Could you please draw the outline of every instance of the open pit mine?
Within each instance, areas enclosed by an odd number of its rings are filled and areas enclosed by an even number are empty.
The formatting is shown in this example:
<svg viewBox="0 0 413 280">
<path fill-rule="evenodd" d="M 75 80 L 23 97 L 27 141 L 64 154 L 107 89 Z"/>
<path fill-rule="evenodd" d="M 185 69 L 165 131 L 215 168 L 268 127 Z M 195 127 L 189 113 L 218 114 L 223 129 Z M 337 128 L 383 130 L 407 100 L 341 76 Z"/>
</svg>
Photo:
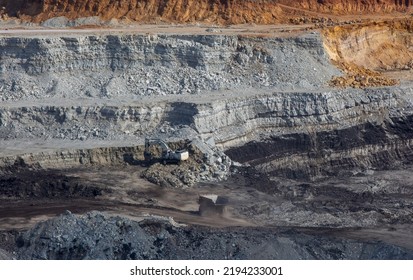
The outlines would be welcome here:
<svg viewBox="0 0 413 280">
<path fill-rule="evenodd" d="M 413 259 L 413 23 L 410 12 L 410 1 L 294 1 L 190 1 L 183 7 L 182 1 L 0 1 L 0 259 Z"/>
</svg>

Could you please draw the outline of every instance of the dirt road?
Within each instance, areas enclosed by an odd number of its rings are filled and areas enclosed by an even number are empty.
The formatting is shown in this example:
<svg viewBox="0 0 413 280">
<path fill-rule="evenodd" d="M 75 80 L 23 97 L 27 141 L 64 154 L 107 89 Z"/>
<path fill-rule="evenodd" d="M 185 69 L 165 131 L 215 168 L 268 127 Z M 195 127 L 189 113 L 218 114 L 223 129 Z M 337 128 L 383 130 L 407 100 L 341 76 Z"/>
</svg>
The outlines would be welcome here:
<svg viewBox="0 0 413 280">
<path fill-rule="evenodd" d="M 36 175 L 38 180 L 24 179 L 13 186 L 15 192 L 14 197 L 5 193 L 4 186 L 2 190 L 2 196 L 0 208 L 0 230 L 17 230 L 28 229 L 38 222 L 60 214 L 67 210 L 77 214 L 80 214 L 95 210 L 128 217 L 136 220 L 140 220 L 149 215 L 171 217 L 179 223 L 203 225 L 215 227 L 232 226 L 250 226 L 254 224 L 231 214 L 224 217 L 201 217 L 198 213 L 198 198 L 200 194 L 207 194 L 211 193 L 224 194 L 228 188 L 215 189 L 211 187 L 204 186 L 200 188 L 188 189 L 164 189 L 139 177 L 144 168 L 137 166 L 127 168 L 117 169 L 107 168 L 75 169 L 63 171 L 50 171 Z M 62 189 L 58 190 L 59 181 L 63 181 L 66 189 L 75 186 L 79 186 L 79 182 L 87 187 L 103 189 L 102 194 L 85 198 L 85 188 L 71 191 L 70 194 Z M 55 181 L 52 183 L 46 178 L 55 172 L 60 175 L 51 179 Z M 44 193 L 45 189 L 39 190 L 39 186 L 50 189 L 54 189 L 50 195 Z M 20 173 L 19 178 L 25 177 Z"/>
<path fill-rule="evenodd" d="M 139 25 L 135 24 L 130 26 L 120 27 L 103 27 L 67 28 L 44 28 L 40 27 L 22 28 L 18 26 L 12 27 L 0 27 L 0 36 L 25 36 L 29 37 L 50 36 L 75 35 L 93 35 L 97 34 L 101 35 L 110 34 L 145 34 L 149 35 L 160 34 L 175 34 L 206 35 L 211 34 L 215 35 L 219 34 L 226 35 L 244 35 L 267 36 L 287 36 L 291 33 L 299 32 L 315 26 L 313 24 L 299 25 L 287 25 L 283 24 L 277 25 L 256 25 L 246 24 L 242 25 L 220 26 L 196 25 L 152 25 L 148 24 L 144 25 Z"/>
<path fill-rule="evenodd" d="M 20 174 L 21 181 L 12 185 L 15 191 L 14 195 L 7 195 L 5 187 L 1 187 L 0 222 L 0 231 L 23 230 L 33 227 L 37 223 L 63 213 L 68 210 L 76 214 L 81 214 L 96 210 L 112 215 L 124 217 L 139 221 L 150 216 L 171 219 L 178 224 L 191 225 L 200 225 L 217 228 L 224 227 L 240 227 L 289 228 L 313 234 L 317 231 L 321 234 L 366 241 L 375 240 L 413 249 L 413 240 L 409 237 L 413 228 L 402 222 L 400 215 L 407 210 L 409 206 L 395 209 L 390 208 L 393 202 L 391 194 L 386 194 L 382 201 L 377 194 L 373 205 L 367 200 L 355 198 L 358 193 L 362 194 L 362 188 L 370 184 L 371 176 L 356 178 L 340 185 L 334 179 L 330 183 L 337 184 L 334 188 L 327 182 L 323 184 L 307 185 L 303 188 L 301 183 L 284 182 L 281 186 L 276 182 L 263 180 L 252 173 L 242 173 L 226 181 L 218 183 L 202 183 L 192 188 L 183 189 L 175 188 L 163 188 L 148 182 L 140 177 L 143 167 L 137 166 L 118 168 L 111 167 L 81 168 L 66 170 L 43 171 L 27 174 L 27 180 Z M 200 194 L 215 194 L 229 197 L 228 214 L 223 217 L 201 217 L 198 213 L 198 198 Z M 408 169 L 406 173 L 398 172 L 389 184 L 398 185 L 408 176 Z M 358 219 L 373 222 L 370 226 L 359 228 L 352 219 L 353 214 Z M 389 177 L 386 172 L 379 172 L 374 180 L 382 182 L 383 186 L 387 184 L 382 181 Z M 390 224 L 385 221 L 393 211 L 400 221 Z M 379 211 L 388 211 L 382 216 L 376 217 L 372 214 L 376 206 Z M 312 192 L 321 192 L 316 200 L 309 198 Z M 84 196 L 92 190 L 101 190 L 88 198 Z M 60 181 L 70 192 L 59 191 Z M 313 225 L 302 223 L 301 219 L 312 221 Z M 349 196 L 345 205 L 339 199 Z M 46 195 L 43 191 L 41 185 L 50 190 Z M 407 197 L 405 202 L 398 202 L 408 206 L 410 202 Z M 335 225 L 340 219 L 343 224 Z M 330 207 L 331 202 L 335 205 L 334 209 Z M 2 181 L 11 182 L 3 177 Z M 400 186 L 406 191 L 407 186 Z M 399 193 L 395 187 L 394 192 Z"/>
</svg>

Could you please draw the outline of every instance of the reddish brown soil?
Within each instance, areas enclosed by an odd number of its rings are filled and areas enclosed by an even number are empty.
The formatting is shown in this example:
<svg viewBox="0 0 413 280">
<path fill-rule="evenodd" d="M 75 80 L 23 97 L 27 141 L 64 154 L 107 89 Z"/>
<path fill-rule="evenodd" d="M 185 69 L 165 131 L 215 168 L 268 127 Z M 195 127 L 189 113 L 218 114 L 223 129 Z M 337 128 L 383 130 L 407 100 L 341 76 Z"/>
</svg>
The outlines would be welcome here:
<svg viewBox="0 0 413 280">
<path fill-rule="evenodd" d="M 81 17 L 98 16 L 104 19 L 127 19 L 146 22 L 178 22 L 182 23 L 191 22 L 205 22 L 223 24 L 233 24 L 248 23 L 267 24 L 296 21 L 296 17 L 307 16 L 324 17 L 319 14 L 314 15 L 314 12 L 329 15 L 353 15 L 402 12 L 408 12 L 413 0 L 366 0 L 362 1 L 354 0 L 300 0 L 296 1 L 278 0 L 169 0 L 46 0 L 0 0 L 0 7 L 4 7 L 3 13 L 9 16 L 15 16 L 38 22 L 54 17 L 65 16 L 71 19 Z"/>
<path fill-rule="evenodd" d="M 340 68 L 345 72 L 345 76 L 334 78 L 330 84 L 334 86 L 345 87 L 349 86 L 354 87 L 385 86 L 389 86 L 397 84 L 400 77 L 387 77 L 381 74 L 391 71 L 403 71 L 408 72 L 412 70 L 413 66 L 413 55 L 411 50 L 413 45 L 412 33 L 413 31 L 413 21 L 410 19 L 394 19 L 390 20 L 374 20 L 367 22 L 357 24 L 339 25 L 332 27 L 324 28 L 322 32 L 326 49 L 330 57 L 335 63 Z"/>
</svg>

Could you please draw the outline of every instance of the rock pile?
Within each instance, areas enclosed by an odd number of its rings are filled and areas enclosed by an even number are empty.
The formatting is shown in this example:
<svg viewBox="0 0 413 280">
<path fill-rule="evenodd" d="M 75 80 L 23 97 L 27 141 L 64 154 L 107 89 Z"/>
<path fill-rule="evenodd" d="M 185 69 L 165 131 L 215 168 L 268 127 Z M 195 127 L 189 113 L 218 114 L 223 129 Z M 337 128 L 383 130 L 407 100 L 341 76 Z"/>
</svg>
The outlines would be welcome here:
<svg viewBox="0 0 413 280">
<path fill-rule="evenodd" d="M 365 243 L 349 240 L 333 238 L 317 234 L 316 238 L 310 234 L 303 234 L 293 230 L 277 231 L 273 229 L 255 228 L 214 229 L 201 227 L 182 227 L 163 219 L 153 218 L 137 222 L 125 218 L 108 216 L 99 212 L 92 212 L 79 217 L 68 212 L 58 217 L 41 223 L 17 238 L 17 258 L 22 259 L 135 259 L 391 259 L 409 259 L 413 258 L 413 252 L 399 247 L 378 242 Z"/>
<path fill-rule="evenodd" d="M 378 87 L 385 86 L 391 86 L 398 85 L 399 81 L 387 77 L 380 73 L 376 71 L 370 70 L 352 63 L 344 63 L 346 62 L 338 63 L 337 61 L 338 66 L 344 70 L 345 76 L 333 77 L 329 83 L 330 86 L 334 87 L 347 88 L 347 87 L 358 88 Z"/>
<path fill-rule="evenodd" d="M 152 165 L 142 173 L 142 177 L 153 183 L 157 184 L 163 187 L 176 187 L 183 188 L 192 186 L 196 183 L 204 181 L 214 181 L 226 179 L 230 173 L 230 168 L 233 163 L 229 158 L 210 141 L 205 142 L 199 138 L 192 140 L 188 147 L 190 154 L 189 160 L 178 165 L 163 165 L 160 163 L 156 163 Z"/>
</svg>

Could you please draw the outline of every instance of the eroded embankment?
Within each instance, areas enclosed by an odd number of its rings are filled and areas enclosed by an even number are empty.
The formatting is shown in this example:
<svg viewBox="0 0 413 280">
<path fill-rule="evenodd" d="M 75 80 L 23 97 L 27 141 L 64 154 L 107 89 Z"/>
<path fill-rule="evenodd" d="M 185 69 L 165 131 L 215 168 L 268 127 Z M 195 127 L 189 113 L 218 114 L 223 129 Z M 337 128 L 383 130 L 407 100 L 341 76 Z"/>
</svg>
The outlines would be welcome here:
<svg viewBox="0 0 413 280">
<path fill-rule="evenodd" d="M 158 21 L 175 22 L 197 22 L 201 21 L 220 24 L 253 23 L 268 24 L 287 21 L 293 17 L 307 15 L 320 16 L 312 12 L 320 12 L 332 14 L 348 14 L 352 15 L 395 12 L 405 12 L 411 5 L 411 1 L 373 0 L 362 1 L 350 0 L 330 0 L 326 1 L 308 0 L 291 1 L 283 0 L 245 0 L 239 1 L 219 0 L 190 0 L 186 1 L 176 0 L 163 0 L 159 1 L 149 0 L 131 0 L 127 1 L 115 0 L 107 0 L 103 1 L 93 0 L 82 1 L 55 0 L 36 1 L 30 0 L 1 0 L 0 5 L 5 8 L 4 13 L 9 16 L 18 16 L 26 20 L 41 21 L 60 16 L 65 16 L 71 18 L 98 16 L 104 19 L 121 19 L 126 18 L 132 20 L 150 22 Z"/>
<path fill-rule="evenodd" d="M 338 26 L 331 28 L 326 28 L 323 32 L 327 52 L 332 59 L 338 61 L 343 60 L 346 62 L 351 63 L 374 70 L 380 71 L 393 70 L 407 70 L 411 69 L 413 62 L 413 55 L 411 51 L 413 44 L 413 38 L 412 34 L 413 26 L 413 21 L 409 20 L 396 20 L 394 21 L 387 21 L 345 26 Z"/>
<path fill-rule="evenodd" d="M 334 85 L 343 87 L 347 86 L 360 87 L 384 85 L 393 85 L 405 75 L 395 76 L 395 80 L 387 78 L 381 74 L 391 71 L 408 71 L 412 69 L 413 65 L 413 54 L 411 51 L 413 44 L 412 28 L 413 21 L 407 19 L 401 20 L 381 21 L 369 23 L 328 28 L 323 30 L 323 35 L 326 51 L 336 65 L 343 69 L 347 76 L 333 80 Z"/>
</svg>

